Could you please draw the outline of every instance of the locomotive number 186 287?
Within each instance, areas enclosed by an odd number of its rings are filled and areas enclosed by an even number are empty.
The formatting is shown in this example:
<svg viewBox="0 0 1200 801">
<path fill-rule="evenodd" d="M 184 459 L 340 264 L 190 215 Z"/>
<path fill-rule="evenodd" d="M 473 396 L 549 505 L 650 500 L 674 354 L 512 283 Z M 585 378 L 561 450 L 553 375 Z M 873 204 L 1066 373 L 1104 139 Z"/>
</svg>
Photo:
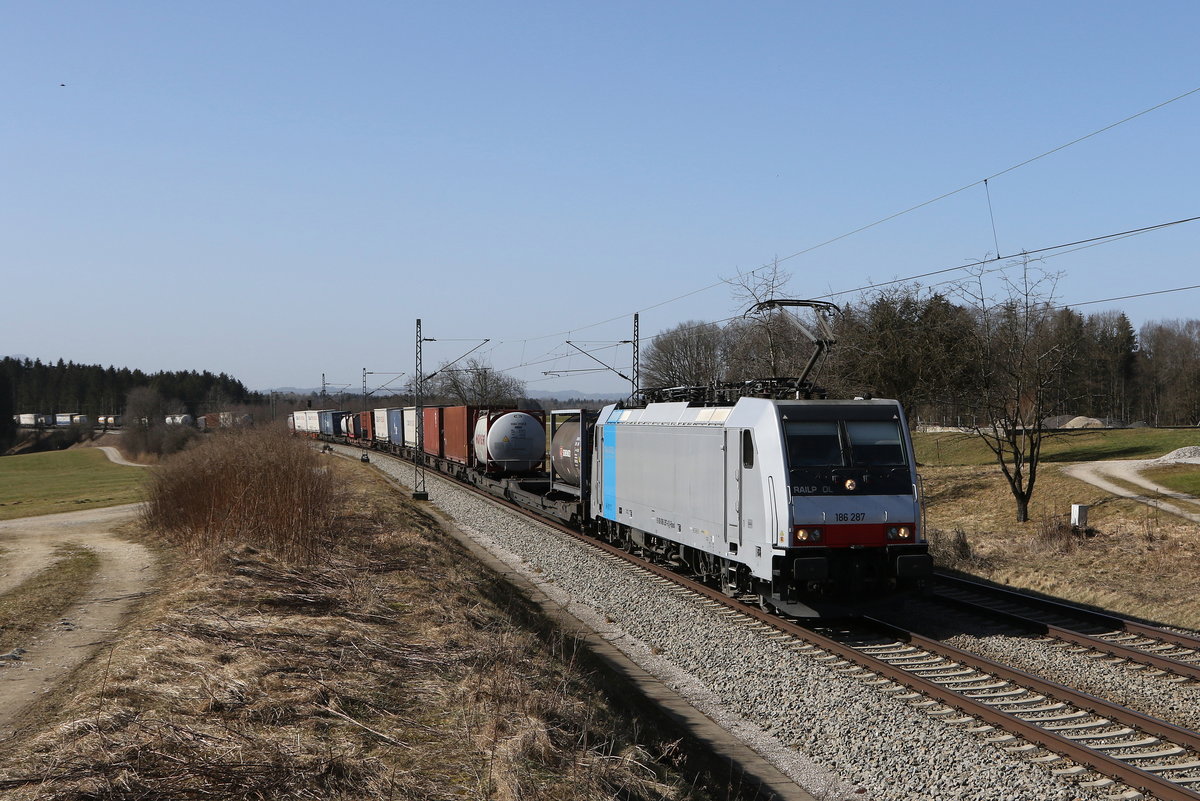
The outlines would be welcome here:
<svg viewBox="0 0 1200 801">
<path fill-rule="evenodd" d="M 866 514 L 861 512 L 854 512 L 850 513 L 840 512 L 835 514 L 834 517 L 836 522 L 860 522 L 865 520 Z"/>
</svg>

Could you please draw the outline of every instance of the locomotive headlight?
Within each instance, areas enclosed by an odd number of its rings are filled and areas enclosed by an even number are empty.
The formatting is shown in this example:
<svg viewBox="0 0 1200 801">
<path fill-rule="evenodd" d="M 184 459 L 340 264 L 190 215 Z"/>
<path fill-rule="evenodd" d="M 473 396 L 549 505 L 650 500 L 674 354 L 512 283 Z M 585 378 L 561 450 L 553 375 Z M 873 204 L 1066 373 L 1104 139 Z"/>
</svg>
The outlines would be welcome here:
<svg viewBox="0 0 1200 801">
<path fill-rule="evenodd" d="M 903 526 L 899 528 L 898 535 L 900 539 L 910 539 L 912 535 L 911 530 L 907 526 Z"/>
<path fill-rule="evenodd" d="M 857 489 L 858 485 L 857 481 L 851 478 L 844 481 L 844 486 L 847 491 L 854 491 Z"/>
<path fill-rule="evenodd" d="M 887 539 L 892 540 L 896 539 L 899 535 L 899 531 L 897 527 L 889 527 L 886 532 Z"/>
<path fill-rule="evenodd" d="M 889 527 L 886 532 L 887 539 L 892 540 L 907 540 L 912 538 L 912 532 L 910 528 L 906 526 L 901 526 L 899 527 Z"/>
<path fill-rule="evenodd" d="M 798 527 L 794 529 L 794 535 L 796 543 L 820 542 L 822 537 L 822 533 L 820 529 L 813 528 L 813 529 Z"/>
</svg>

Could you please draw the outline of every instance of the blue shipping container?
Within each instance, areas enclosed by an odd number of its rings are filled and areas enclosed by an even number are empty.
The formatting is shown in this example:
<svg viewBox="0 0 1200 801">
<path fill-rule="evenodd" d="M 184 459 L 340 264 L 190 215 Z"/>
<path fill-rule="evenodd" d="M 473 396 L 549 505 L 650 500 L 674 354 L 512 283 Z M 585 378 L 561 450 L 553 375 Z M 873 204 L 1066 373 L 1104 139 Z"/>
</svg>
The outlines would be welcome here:
<svg viewBox="0 0 1200 801">
<path fill-rule="evenodd" d="M 329 436 L 342 436 L 343 433 L 341 421 L 346 412 L 329 410 L 331 411 L 319 411 L 319 419 L 320 433 Z"/>
<path fill-rule="evenodd" d="M 403 409 L 389 409 L 387 413 L 387 420 L 388 440 L 392 445 L 403 446 L 404 442 Z"/>
</svg>

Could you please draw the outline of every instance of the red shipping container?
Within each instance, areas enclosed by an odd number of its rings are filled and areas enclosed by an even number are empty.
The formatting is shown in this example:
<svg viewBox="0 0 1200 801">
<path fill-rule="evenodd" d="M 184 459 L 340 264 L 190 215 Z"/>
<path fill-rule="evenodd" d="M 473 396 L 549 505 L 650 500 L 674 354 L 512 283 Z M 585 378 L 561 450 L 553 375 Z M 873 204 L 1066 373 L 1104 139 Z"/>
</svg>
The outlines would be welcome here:
<svg viewBox="0 0 1200 801">
<path fill-rule="evenodd" d="M 423 449 L 425 453 L 440 457 L 443 455 L 442 418 L 442 407 L 424 407 L 423 412 Z"/>
<path fill-rule="evenodd" d="M 444 451 L 444 457 L 449 460 L 463 464 L 469 464 L 472 448 L 474 422 L 477 412 L 474 407 L 466 406 L 457 406 L 442 408 L 443 418 L 442 423 Z"/>
<path fill-rule="evenodd" d="M 370 440 L 374 439 L 373 430 L 373 411 L 359 412 L 360 430 L 361 439 Z"/>
</svg>

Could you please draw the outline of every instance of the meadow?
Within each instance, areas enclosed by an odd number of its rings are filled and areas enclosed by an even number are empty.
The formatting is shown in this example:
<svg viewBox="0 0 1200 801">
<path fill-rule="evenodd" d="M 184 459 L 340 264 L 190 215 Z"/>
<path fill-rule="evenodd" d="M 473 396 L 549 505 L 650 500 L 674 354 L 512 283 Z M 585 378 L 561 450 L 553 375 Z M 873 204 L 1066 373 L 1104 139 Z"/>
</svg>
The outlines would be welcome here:
<svg viewBox="0 0 1200 801">
<path fill-rule="evenodd" d="M 0 457 L 0 520 L 4 520 L 131 503 L 142 500 L 142 488 L 148 472 L 144 469 L 113 464 L 102 451 L 93 447 L 70 450 Z"/>
</svg>

